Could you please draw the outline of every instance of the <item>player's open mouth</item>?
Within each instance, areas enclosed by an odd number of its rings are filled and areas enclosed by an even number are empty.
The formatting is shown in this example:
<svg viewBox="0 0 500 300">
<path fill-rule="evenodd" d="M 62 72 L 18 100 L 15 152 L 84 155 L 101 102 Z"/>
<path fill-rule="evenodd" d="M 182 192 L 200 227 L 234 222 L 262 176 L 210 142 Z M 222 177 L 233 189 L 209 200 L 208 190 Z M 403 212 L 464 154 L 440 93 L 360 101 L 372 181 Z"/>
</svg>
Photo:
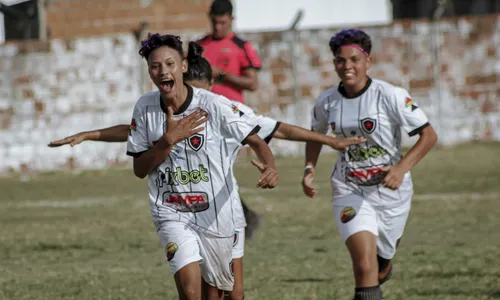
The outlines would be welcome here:
<svg viewBox="0 0 500 300">
<path fill-rule="evenodd" d="M 346 78 L 350 78 L 354 77 L 354 73 L 348 72 L 349 73 L 345 73 L 344 76 Z"/>
<path fill-rule="evenodd" d="M 165 79 L 161 81 L 160 84 L 161 89 L 166 93 L 170 93 L 174 86 L 174 80 L 170 79 Z"/>
</svg>

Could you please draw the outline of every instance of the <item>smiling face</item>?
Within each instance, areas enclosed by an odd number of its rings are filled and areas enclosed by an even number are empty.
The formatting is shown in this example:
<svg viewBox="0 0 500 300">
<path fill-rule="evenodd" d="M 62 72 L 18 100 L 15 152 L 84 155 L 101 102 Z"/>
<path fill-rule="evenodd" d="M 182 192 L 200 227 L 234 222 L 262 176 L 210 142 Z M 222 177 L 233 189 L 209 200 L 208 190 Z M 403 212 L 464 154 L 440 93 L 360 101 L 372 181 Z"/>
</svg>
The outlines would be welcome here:
<svg viewBox="0 0 500 300">
<path fill-rule="evenodd" d="M 365 55 L 361 50 L 354 47 L 342 47 L 335 56 L 334 61 L 335 70 L 347 90 L 359 91 L 364 88 L 367 80 L 367 72 L 371 65 L 370 58 Z"/>
<path fill-rule="evenodd" d="M 186 61 L 181 56 L 178 51 L 167 46 L 162 46 L 152 51 L 148 58 L 148 67 L 150 78 L 159 90 L 163 98 L 173 100 L 177 94 L 181 92 L 183 87 L 183 73 L 187 71 L 188 66 Z"/>
</svg>

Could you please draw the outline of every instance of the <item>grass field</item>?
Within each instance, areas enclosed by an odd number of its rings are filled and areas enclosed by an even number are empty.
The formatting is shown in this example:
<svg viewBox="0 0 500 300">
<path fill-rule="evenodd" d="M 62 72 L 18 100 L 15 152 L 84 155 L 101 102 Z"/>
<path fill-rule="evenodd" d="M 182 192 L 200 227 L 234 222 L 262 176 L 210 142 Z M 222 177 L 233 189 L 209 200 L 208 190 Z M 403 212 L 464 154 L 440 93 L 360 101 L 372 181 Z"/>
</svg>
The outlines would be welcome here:
<svg viewBox="0 0 500 300">
<path fill-rule="evenodd" d="M 150 221 L 146 183 L 133 177 L 131 170 L 111 170 L 65 173 L 47 173 L 29 177 L 0 178 L 0 299 L 176 299 L 176 290 L 155 231 Z M 396 258 L 393 279 L 383 286 L 385 299 L 475 299 L 500 299 L 500 171 L 500 144 L 477 144 L 433 151 L 413 172 L 416 194 L 405 235 Z M 346 249 L 338 235 L 332 215 L 328 177 L 333 159 L 331 154 L 323 154 L 316 180 L 320 196 L 313 200 L 304 197 L 301 190 L 302 158 L 279 158 L 278 165 L 281 178 L 280 187 L 266 192 L 255 188 L 257 172 L 247 161 L 238 161 L 237 173 L 243 197 L 251 207 L 264 215 L 263 225 L 247 245 L 245 260 L 246 291 L 247 299 L 352 299 L 353 285 L 351 266 Z"/>
</svg>

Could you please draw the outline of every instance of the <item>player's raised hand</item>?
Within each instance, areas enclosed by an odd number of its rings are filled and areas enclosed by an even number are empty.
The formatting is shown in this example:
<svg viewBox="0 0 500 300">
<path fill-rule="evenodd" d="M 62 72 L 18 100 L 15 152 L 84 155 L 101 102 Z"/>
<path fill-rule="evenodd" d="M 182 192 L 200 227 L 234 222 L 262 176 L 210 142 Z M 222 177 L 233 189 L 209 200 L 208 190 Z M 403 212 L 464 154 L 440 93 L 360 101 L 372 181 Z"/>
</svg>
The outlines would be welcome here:
<svg viewBox="0 0 500 300">
<path fill-rule="evenodd" d="M 335 137 L 329 137 L 330 141 L 328 145 L 334 149 L 340 151 L 345 151 L 349 149 L 349 146 L 366 142 L 366 138 L 362 137 L 341 138 Z"/>
<path fill-rule="evenodd" d="M 48 147 L 59 147 L 68 144 L 72 147 L 76 146 L 77 145 L 86 140 L 86 133 L 84 132 L 80 132 L 80 133 L 70 136 L 60 140 L 53 141 L 48 144 Z"/>
<path fill-rule="evenodd" d="M 277 171 L 276 168 L 265 165 L 262 163 L 251 159 L 251 163 L 258 168 L 261 173 L 257 186 L 258 187 L 265 189 L 269 188 L 270 189 L 274 188 L 278 183 L 279 179 L 279 176 Z"/>
<path fill-rule="evenodd" d="M 404 171 L 399 169 L 396 164 L 396 166 L 387 166 L 383 168 L 382 167 L 383 171 L 387 172 L 382 182 L 383 186 L 393 190 L 397 190 L 399 188 L 402 183 L 405 172 Z"/>
<path fill-rule="evenodd" d="M 307 168 L 304 172 L 304 176 L 302 182 L 303 191 L 305 195 L 311 198 L 315 197 L 318 191 L 314 188 L 313 183 L 315 172 L 314 168 Z"/>
<path fill-rule="evenodd" d="M 165 141 L 170 145 L 173 145 L 188 138 L 194 134 L 203 130 L 204 128 L 203 126 L 199 126 L 208 121 L 207 113 L 199 109 L 193 112 L 187 116 L 179 120 L 175 120 L 172 108 L 168 106 L 167 111 L 167 130 L 164 136 Z"/>
</svg>

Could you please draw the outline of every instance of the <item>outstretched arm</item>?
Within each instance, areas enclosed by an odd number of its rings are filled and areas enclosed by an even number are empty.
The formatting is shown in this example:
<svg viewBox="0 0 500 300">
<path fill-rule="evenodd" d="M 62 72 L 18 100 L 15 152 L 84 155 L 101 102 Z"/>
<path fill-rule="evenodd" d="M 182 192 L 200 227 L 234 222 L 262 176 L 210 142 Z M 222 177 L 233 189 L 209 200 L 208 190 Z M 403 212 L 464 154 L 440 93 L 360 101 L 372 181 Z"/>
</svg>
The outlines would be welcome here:
<svg viewBox="0 0 500 300">
<path fill-rule="evenodd" d="M 342 151 L 347 150 L 350 145 L 358 144 L 366 141 L 366 139 L 361 137 L 357 138 L 339 138 L 326 135 L 311 130 L 307 130 L 301 127 L 285 123 L 280 123 L 278 129 L 274 135 L 275 138 L 286 140 L 295 141 L 311 142 L 322 145 L 328 145 L 336 150 Z"/>
<path fill-rule="evenodd" d="M 117 125 L 115 126 L 96 130 L 81 132 L 63 139 L 50 142 L 48 145 L 50 147 L 57 147 L 69 144 L 73 147 L 79 144 L 84 141 L 91 141 L 114 142 L 126 142 L 128 137 L 129 125 Z"/>
</svg>

